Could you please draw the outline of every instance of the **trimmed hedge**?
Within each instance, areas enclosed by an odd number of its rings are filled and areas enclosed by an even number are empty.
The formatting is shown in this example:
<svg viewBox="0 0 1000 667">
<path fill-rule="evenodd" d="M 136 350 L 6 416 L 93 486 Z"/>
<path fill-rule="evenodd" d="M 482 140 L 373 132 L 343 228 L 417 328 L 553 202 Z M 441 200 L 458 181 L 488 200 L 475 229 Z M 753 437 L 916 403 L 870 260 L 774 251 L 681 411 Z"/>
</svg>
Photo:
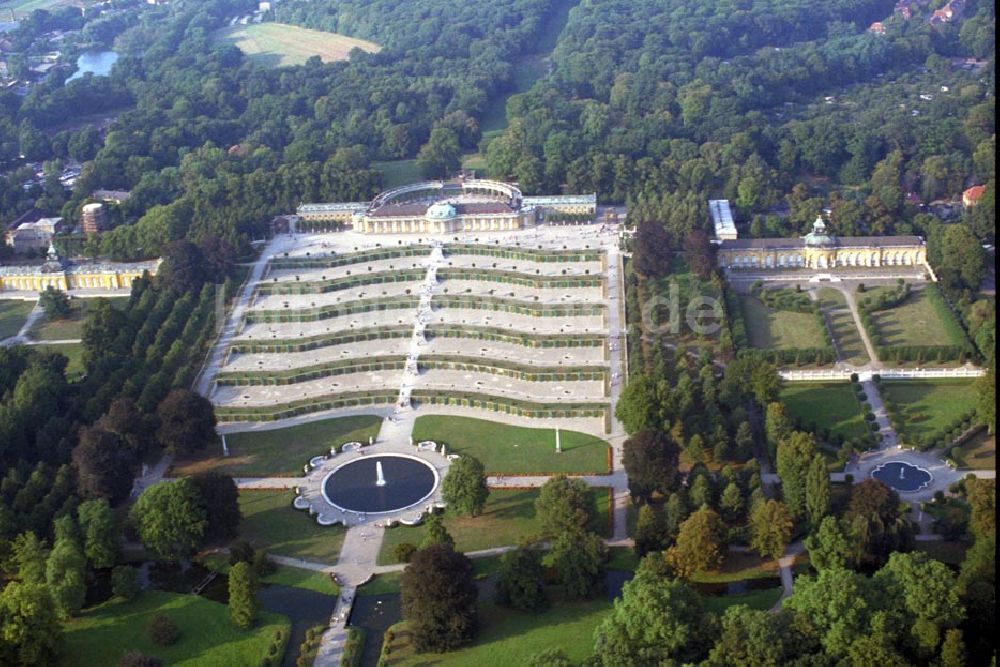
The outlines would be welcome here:
<svg viewBox="0 0 1000 667">
<path fill-rule="evenodd" d="M 460 324 L 431 324 L 425 330 L 425 337 L 430 338 L 436 337 L 449 338 L 463 338 L 510 343 L 531 347 L 551 348 L 556 347 L 591 347 L 604 346 L 607 338 L 598 334 L 544 334 L 528 333 L 493 327 Z"/>
<path fill-rule="evenodd" d="M 405 369 L 406 357 L 402 355 L 363 359 L 342 359 L 315 365 L 274 371 L 262 370 L 225 372 L 218 374 L 216 381 L 219 386 L 273 386 L 294 384 L 321 378 L 363 372 Z"/>
<path fill-rule="evenodd" d="M 324 334 L 296 339 L 285 339 L 257 340 L 245 339 L 234 341 L 230 348 L 232 352 L 244 354 L 249 353 L 283 353 L 308 351 L 328 346 L 373 340 L 381 340 L 393 338 L 407 338 L 413 335 L 413 326 L 403 325 L 389 326 L 337 331 Z"/>
<path fill-rule="evenodd" d="M 297 281 L 261 282 L 257 288 L 257 293 L 261 295 L 313 294 L 320 294 L 351 289 L 357 287 L 366 285 L 402 282 L 418 282 L 424 279 L 426 271 L 422 269 L 405 268 L 348 276 L 334 279 L 301 282 Z"/>
<path fill-rule="evenodd" d="M 470 295 L 453 295 L 445 294 L 432 296 L 432 307 L 498 311 L 540 317 L 597 316 L 604 315 L 607 307 L 604 303 L 587 304 L 581 303 L 555 304 L 537 303 L 498 297 Z"/>
<path fill-rule="evenodd" d="M 431 247 L 424 245 L 413 245 L 394 248 L 380 248 L 372 250 L 336 255 L 331 254 L 314 256 L 286 256 L 271 260 L 269 265 L 271 269 L 322 268 L 330 268 L 366 262 L 402 257 L 425 256 L 431 253 Z"/>
<path fill-rule="evenodd" d="M 416 308 L 419 304 L 419 296 L 398 296 L 387 298 L 377 298 L 356 300 L 340 304 L 330 304 L 325 306 L 302 309 L 248 311 L 245 317 L 246 323 L 274 323 L 319 321 L 349 314 Z"/>
<path fill-rule="evenodd" d="M 452 244 L 444 247 L 445 256 L 458 255 L 488 256 L 502 258 L 545 263 L 550 262 L 595 262 L 601 260 L 601 251 L 586 249 L 581 250 L 571 249 L 558 250 L 550 249 L 510 248 L 506 246 L 497 246 L 466 244 Z"/>
<path fill-rule="evenodd" d="M 593 366 L 574 366 L 570 367 L 552 366 L 538 366 L 513 362 L 455 355 L 422 355 L 418 360 L 418 366 L 427 369 L 441 369 L 488 373 L 506 376 L 525 381 L 539 382 L 558 381 L 606 381 L 609 377 L 609 368 Z"/>
<path fill-rule="evenodd" d="M 281 404 L 262 406 L 215 406 L 215 413 L 220 421 L 273 421 L 326 410 L 349 407 L 377 406 L 395 403 L 398 397 L 398 390 L 379 390 L 362 392 L 346 392 L 304 399 Z"/>
<path fill-rule="evenodd" d="M 501 270 L 489 268 L 449 267 L 442 267 L 436 271 L 437 277 L 444 280 L 461 280 L 486 281 L 530 287 L 537 289 L 548 289 L 594 287 L 601 287 L 604 283 L 606 278 L 601 274 L 592 274 L 565 276 L 559 275 L 533 275 L 528 273 L 508 270 Z"/>
<path fill-rule="evenodd" d="M 411 401 L 418 403 L 425 403 L 431 405 L 452 405 L 466 407 L 480 408 L 528 418 L 565 418 L 588 417 L 605 417 L 609 414 L 610 406 L 606 403 L 540 403 L 494 396 L 486 394 L 441 390 L 414 390 L 411 395 Z"/>
</svg>

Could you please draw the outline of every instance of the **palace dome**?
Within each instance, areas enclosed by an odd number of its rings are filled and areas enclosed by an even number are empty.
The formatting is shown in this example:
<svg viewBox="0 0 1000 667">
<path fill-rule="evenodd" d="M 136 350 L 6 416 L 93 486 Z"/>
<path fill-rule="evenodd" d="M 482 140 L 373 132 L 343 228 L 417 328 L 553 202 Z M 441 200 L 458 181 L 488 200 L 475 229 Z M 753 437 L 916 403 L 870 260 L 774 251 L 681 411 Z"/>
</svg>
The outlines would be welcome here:
<svg viewBox="0 0 1000 667">
<path fill-rule="evenodd" d="M 444 202 L 439 202 L 432 205 L 428 208 L 425 216 L 427 219 L 438 220 L 448 219 L 456 217 L 457 213 L 455 208 L 450 203 Z"/>
<path fill-rule="evenodd" d="M 822 216 L 818 216 L 814 222 L 812 231 L 804 237 L 806 246 L 819 246 L 832 245 L 836 243 L 836 239 L 832 235 L 827 233 L 825 222 L 823 221 Z"/>
</svg>

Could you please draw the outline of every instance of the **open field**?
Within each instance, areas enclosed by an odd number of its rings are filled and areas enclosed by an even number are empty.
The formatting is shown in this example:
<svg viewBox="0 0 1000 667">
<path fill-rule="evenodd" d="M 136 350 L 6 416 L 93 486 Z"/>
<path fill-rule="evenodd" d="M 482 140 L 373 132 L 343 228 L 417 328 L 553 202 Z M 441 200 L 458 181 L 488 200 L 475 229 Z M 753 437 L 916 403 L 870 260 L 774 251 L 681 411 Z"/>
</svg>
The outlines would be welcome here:
<svg viewBox="0 0 1000 667">
<path fill-rule="evenodd" d="M 457 550 L 465 552 L 518 544 L 522 539 L 537 535 L 540 531 L 534 507 L 539 491 L 534 489 L 492 489 L 482 515 L 477 517 L 455 516 L 445 512 L 444 523 L 450 535 L 454 538 Z M 409 527 L 397 526 L 386 531 L 378 559 L 378 564 L 392 564 L 397 562 L 394 553 L 395 545 L 407 542 L 419 546 L 426 534 L 426 526 Z M 609 536 L 609 489 L 595 489 L 596 523 L 590 528 L 602 536 Z"/>
<path fill-rule="evenodd" d="M 346 442 L 357 441 L 367 444 L 369 436 L 376 437 L 382 421 L 378 416 L 360 415 L 311 422 L 283 429 L 228 434 L 225 438 L 231 454 L 227 457 L 220 456 L 222 447 L 199 453 L 192 457 L 176 463 L 172 472 L 177 475 L 187 475 L 207 471 L 213 471 L 236 476 L 291 476 L 301 474 L 303 465 L 312 457 L 329 453 L 331 447 L 338 447 Z"/>
<path fill-rule="evenodd" d="M 755 297 L 744 295 L 739 295 L 750 344 L 757 349 L 794 349 L 821 348 L 827 345 L 826 336 L 817 323 L 814 314 L 780 310 L 772 310 Z"/>
<path fill-rule="evenodd" d="M 0 300 L 0 340 L 8 338 L 16 335 L 24 324 L 30 311 L 34 308 L 36 302 L 12 299 Z"/>
<path fill-rule="evenodd" d="M 961 468 L 966 468 L 976 470 L 996 470 L 996 436 L 984 430 L 972 437 L 961 446 L 957 462 Z"/>
<path fill-rule="evenodd" d="M 593 649 L 593 632 L 612 608 L 611 602 L 605 598 L 586 601 L 567 601 L 551 595 L 553 604 L 546 612 L 539 614 L 514 611 L 492 604 L 479 605 L 480 631 L 473 645 L 445 654 L 431 656 L 414 654 L 408 632 L 403 623 L 393 626 L 395 637 L 386 664 L 395 666 L 432 664 L 441 666 L 524 665 L 532 655 L 546 648 L 561 648 L 574 664 L 589 656 Z"/>
<path fill-rule="evenodd" d="M 869 432 L 851 384 L 846 382 L 839 383 L 789 383 L 781 390 L 780 399 L 785 405 L 789 415 L 798 420 L 805 426 L 814 425 L 818 429 L 829 429 L 832 434 L 838 434 L 846 439 L 864 436 Z"/>
<path fill-rule="evenodd" d="M 261 611 L 256 627 L 248 631 L 239 630 L 231 620 L 228 606 L 198 596 L 149 591 L 134 601 L 125 602 L 117 598 L 81 613 L 80 617 L 67 623 L 63 635 L 62 664 L 67 666 L 84 665 L 116 665 L 123 654 L 131 650 L 158 657 L 167 665 L 257 665 L 280 629 L 287 640 L 291 625 L 285 617 Z M 158 646 L 149 641 L 148 622 L 157 612 L 166 615 L 178 625 L 179 641 L 169 646 Z"/>
<path fill-rule="evenodd" d="M 883 346 L 948 345 L 961 345 L 965 343 L 965 337 L 954 317 L 948 312 L 938 312 L 923 290 L 912 292 L 901 305 L 874 313 L 873 319 L 876 327 L 883 339 Z"/>
<path fill-rule="evenodd" d="M 84 316 L 89 306 L 93 304 L 94 300 L 77 298 L 70 301 L 70 313 L 66 318 L 56 319 L 51 319 L 43 315 L 30 330 L 28 335 L 31 339 L 40 341 L 78 339 L 82 337 Z M 128 306 L 129 297 L 117 297 L 107 299 L 115 309 L 123 310 Z"/>
<path fill-rule="evenodd" d="M 383 190 L 385 190 L 422 180 L 420 172 L 415 159 L 399 159 L 401 160 L 379 161 L 372 161 L 371 168 L 382 172 L 383 176 Z"/>
<path fill-rule="evenodd" d="M 278 67 L 302 65 L 311 57 L 318 56 L 325 63 L 348 59 L 351 50 L 357 48 L 370 53 L 378 52 L 381 47 L 375 43 L 338 34 L 309 29 L 296 26 L 272 22 L 256 24 L 230 26 L 216 32 L 214 38 L 217 43 L 236 46 L 256 64 L 267 67 Z"/>
<path fill-rule="evenodd" d="M 448 452 L 472 456 L 481 461 L 489 474 L 551 474 L 560 473 L 607 474 L 609 445 L 598 437 L 572 431 L 560 430 L 561 453 L 555 453 L 555 430 L 519 427 L 479 419 L 447 416 L 423 416 L 417 418 L 413 433 L 414 441 L 431 440 L 446 444 Z"/>
<path fill-rule="evenodd" d="M 59 7 L 77 3 L 70 0 L 11 0 L 0 2 L 0 12 L 5 14 L 8 9 L 12 10 L 16 19 L 24 18 L 33 11 L 38 9 L 49 10 Z M 91 5 L 89 1 L 82 4 Z"/>
<path fill-rule="evenodd" d="M 239 492 L 239 505 L 243 517 L 239 527 L 239 536 L 248 541 L 256 548 L 263 548 L 270 553 L 330 564 L 336 563 L 344 537 L 345 530 L 341 526 L 321 527 L 304 511 L 294 509 L 291 504 L 294 495 L 291 491 L 244 491 Z"/>
<path fill-rule="evenodd" d="M 34 350 L 54 352 L 61 354 L 67 357 L 68 361 L 66 372 L 66 376 L 69 381 L 75 381 L 81 378 L 85 370 L 83 363 L 83 348 L 82 343 L 69 343 L 67 344 L 55 344 L 49 345 L 41 344 L 32 346 Z"/>
<path fill-rule="evenodd" d="M 898 382 L 884 381 L 880 387 L 883 397 L 891 399 L 899 408 L 902 430 L 899 434 L 902 443 L 914 443 L 917 439 L 931 436 L 950 426 L 956 419 L 974 409 L 976 398 L 974 383 L 967 381 L 912 381 Z"/>
</svg>

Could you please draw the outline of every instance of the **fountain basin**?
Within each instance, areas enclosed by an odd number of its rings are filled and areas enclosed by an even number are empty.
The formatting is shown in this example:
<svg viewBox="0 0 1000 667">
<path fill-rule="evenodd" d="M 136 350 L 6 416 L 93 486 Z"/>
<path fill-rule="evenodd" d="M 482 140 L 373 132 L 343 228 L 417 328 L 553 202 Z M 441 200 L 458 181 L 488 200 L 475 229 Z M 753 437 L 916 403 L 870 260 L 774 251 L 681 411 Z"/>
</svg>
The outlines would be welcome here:
<svg viewBox="0 0 1000 667">
<path fill-rule="evenodd" d="M 323 497 L 331 505 L 344 511 L 368 514 L 380 514 L 407 509 L 423 502 L 432 495 L 439 481 L 438 473 L 432 465 L 418 458 L 401 454 L 382 454 L 358 458 L 338 466 L 323 479 L 322 488 Z M 385 485 L 378 485 L 378 466 L 382 468 Z"/>
<path fill-rule="evenodd" d="M 891 488 L 903 493 L 918 491 L 928 485 L 933 478 L 930 472 L 912 464 L 901 461 L 890 461 L 880 465 L 871 472 L 872 478 L 877 479 Z"/>
</svg>

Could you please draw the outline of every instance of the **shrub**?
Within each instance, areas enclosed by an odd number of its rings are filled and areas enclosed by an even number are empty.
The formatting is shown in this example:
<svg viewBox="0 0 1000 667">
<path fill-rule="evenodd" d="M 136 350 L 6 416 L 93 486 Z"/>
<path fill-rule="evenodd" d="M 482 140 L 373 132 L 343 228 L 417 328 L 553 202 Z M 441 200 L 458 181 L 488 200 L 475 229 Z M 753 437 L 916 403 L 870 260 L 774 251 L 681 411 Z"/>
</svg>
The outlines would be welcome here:
<svg viewBox="0 0 1000 667">
<path fill-rule="evenodd" d="M 118 663 L 118 667 L 161 667 L 164 663 L 158 658 L 133 650 L 123 655 Z"/>
<path fill-rule="evenodd" d="M 854 384 L 858 383 L 859 379 L 859 377 L 857 373 L 851 373 L 850 378 L 851 383 L 855 383 Z"/>
<path fill-rule="evenodd" d="M 167 646 L 176 642 L 179 637 L 179 631 L 174 621 L 164 614 L 155 614 L 149 624 L 149 630 L 150 640 L 155 644 L 159 646 Z"/>
<path fill-rule="evenodd" d="M 413 553 L 418 549 L 414 544 L 406 542 L 398 544 L 394 547 L 394 556 L 399 563 L 408 563 L 412 557 Z"/>
<path fill-rule="evenodd" d="M 856 289 L 857 293 L 863 293 L 866 291 L 866 287 L 864 283 L 859 283 Z"/>
<path fill-rule="evenodd" d="M 142 592 L 137 569 L 124 565 L 115 567 L 112 571 L 112 590 L 114 595 L 119 596 L 127 600 L 133 600 Z"/>
</svg>

